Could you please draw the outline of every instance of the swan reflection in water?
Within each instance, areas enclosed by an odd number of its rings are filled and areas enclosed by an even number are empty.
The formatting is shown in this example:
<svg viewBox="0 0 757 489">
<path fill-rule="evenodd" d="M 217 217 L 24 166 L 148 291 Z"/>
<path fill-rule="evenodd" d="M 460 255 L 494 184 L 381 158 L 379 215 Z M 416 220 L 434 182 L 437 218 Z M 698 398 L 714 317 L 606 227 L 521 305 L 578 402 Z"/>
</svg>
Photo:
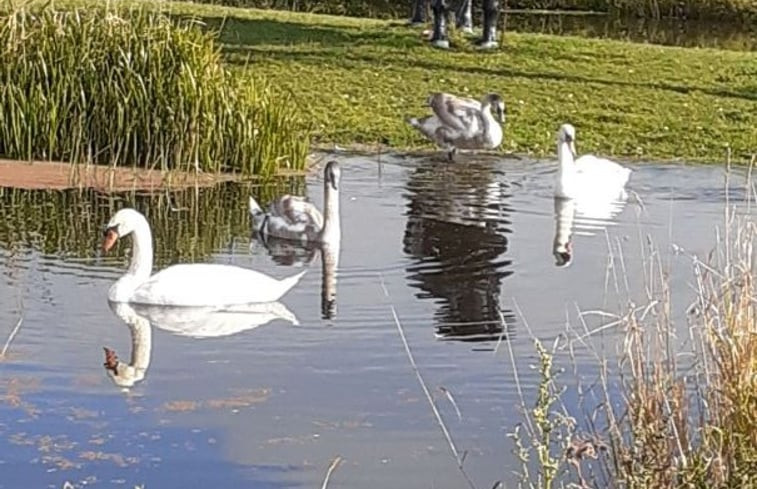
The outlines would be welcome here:
<svg viewBox="0 0 757 489">
<path fill-rule="evenodd" d="M 122 388 L 129 388 L 143 380 L 150 363 L 152 332 L 151 325 L 178 335 L 197 339 L 223 337 L 256 328 L 276 319 L 283 319 L 295 325 L 299 324 L 295 315 L 279 302 L 245 304 L 222 308 L 214 307 L 191 307 L 144 305 L 108 301 L 111 310 L 129 327 L 131 338 L 131 357 L 128 363 L 120 360 L 114 350 L 105 347 L 105 359 L 104 366 L 107 374 L 114 384 Z"/>
<path fill-rule="evenodd" d="M 613 225 L 625 206 L 625 200 L 581 199 L 569 199 L 554 197 L 555 229 L 552 250 L 556 267 L 567 267 L 573 262 L 574 253 L 573 236 L 574 232 L 581 235 L 590 236 L 602 231 L 608 226 Z"/>
<path fill-rule="evenodd" d="M 414 259 L 406 269 L 409 284 L 423 291 L 418 297 L 439 300 L 441 304 L 435 314 L 437 335 L 442 338 L 466 341 L 485 341 L 498 339 L 507 334 L 503 322 L 509 326 L 515 319 L 511 311 L 501 311 L 499 298 L 502 280 L 512 273 L 510 260 L 504 256 L 508 248 L 507 234 L 511 232 L 509 226 L 508 187 L 491 164 L 441 165 L 434 163 L 423 163 L 412 172 L 407 183 L 407 220 L 402 250 Z"/>
<path fill-rule="evenodd" d="M 277 264 L 289 266 L 309 266 L 314 259 L 316 252 L 320 251 L 322 268 L 321 311 L 323 319 L 333 319 L 336 315 L 336 271 L 338 267 L 341 242 L 340 195 L 341 181 L 341 170 L 338 162 L 332 160 L 325 165 L 323 175 L 323 214 L 304 197 L 285 195 L 269 203 L 267 212 L 263 210 L 254 198 L 250 198 L 250 212 L 254 236 L 266 249 L 268 253 Z M 251 251 L 254 246 L 253 240 L 250 245 Z"/>
<path fill-rule="evenodd" d="M 256 236 L 276 264 L 287 266 L 310 266 L 315 259 L 316 255 L 320 255 L 321 267 L 321 315 L 323 319 L 335 319 L 337 310 L 336 303 L 337 270 L 339 265 L 340 241 L 325 244 L 314 243 L 307 245 L 300 245 L 287 240 L 269 237 L 263 240 L 260 236 Z M 250 244 L 251 250 L 255 245 L 255 240 Z"/>
</svg>

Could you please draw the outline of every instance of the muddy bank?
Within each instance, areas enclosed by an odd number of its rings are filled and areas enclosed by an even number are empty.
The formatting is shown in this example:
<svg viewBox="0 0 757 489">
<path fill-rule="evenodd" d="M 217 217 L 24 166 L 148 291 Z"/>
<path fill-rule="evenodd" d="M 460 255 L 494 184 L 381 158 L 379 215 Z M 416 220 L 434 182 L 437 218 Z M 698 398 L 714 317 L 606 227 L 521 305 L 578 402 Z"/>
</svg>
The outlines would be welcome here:
<svg viewBox="0 0 757 489">
<path fill-rule="evenodd" d="M 210 186 L 223 181 L 237 180 L 241 176 L 234 174 L 219 174 L 154 170 L 139 168 L 127 168 L 91 165 L 75 165 L 59 162 L 21 161 L 0 159 L 0 187 L 10 187 L 26 189 L 53 189 L 92 188 L 102 192 L 132 190 L 155 191 L 159 190 L 183 188 L 191 186 Z"/>
</svg>

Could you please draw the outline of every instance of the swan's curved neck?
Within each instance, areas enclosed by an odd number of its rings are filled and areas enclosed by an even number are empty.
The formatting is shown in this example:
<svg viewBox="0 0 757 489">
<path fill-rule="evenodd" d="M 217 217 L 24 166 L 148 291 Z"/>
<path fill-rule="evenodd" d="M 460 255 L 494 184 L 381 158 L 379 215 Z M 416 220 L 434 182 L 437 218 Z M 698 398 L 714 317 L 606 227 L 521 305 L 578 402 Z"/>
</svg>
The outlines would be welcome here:
<svg viewBox="0 0 757 489">
<path fill-rule="evenodd" d="M 151 341 L 152 333 L 149 321 L 135 312 L 131 306 L 125 303 L 117 303 L 111 302 L 110 306 L 119 318 L 123 320 L 129 328 L 131 337 L 131 357 L 129 363 L 119 362 L 114 366 L 116 370 L 108 370 L 109 375 L 115 384 L 121 387 L 129 388 L 145 378 L 151 359 Z"/>
<path fill-rule="evenodd" d="M 339 192 L 332 187 L 327 180 L 324 185 L 324 224 L 321 233 L 321 241 L 324 243 L 338 243 L 341 238 L 340 220 L 339 199 Z"/>
<path fill-rule="evenodd" d="M 151 232 L 149 226 L 146 221 L 142 221 L 135 225 L 132 235 L 132 255 L 130 264 L 126 274 L 129 275 L 139 283 L 146 280 L 151 276 L 153 261 L 153 248 Z"/>
<path fill-rule="evenodd" d="M 131 331 L 132 341 L 132 349 L 130 363 L 129 365 L 134 368 L 135 372 L 140 380 L 143 378 L 150 364 L 151 350 L 151 326 L 147 320 L 141 318 L 129 325 Z"/>
<path fill-rule="evenodd" d="M 554 203 L 555 209 L 555 232 L 553 242 L 553 250 L 558 251 L 563 251 L 568 243 L 570 242 L 575 214 L 575 205 L 574 201 L 570 199 L 556 198 Z"/>
<path fill-rule="evenodd" d="M 574 170 L 574 158 L 572 150 L 570 144 L 566 142 L 562 141 L 558 143 L 558 158 L 560 166 L 560 172 L 569 171 Z"/>
<path fill-rule="evenodd" d="M 325 319 L 333 319 L 336 314 L 336 273 L 339 261 L 340 245 L 339 241 L 332 243 L 325 243 L 321 248 L 322 273 L 321 302 L 322 317 Z"/>
</svg>

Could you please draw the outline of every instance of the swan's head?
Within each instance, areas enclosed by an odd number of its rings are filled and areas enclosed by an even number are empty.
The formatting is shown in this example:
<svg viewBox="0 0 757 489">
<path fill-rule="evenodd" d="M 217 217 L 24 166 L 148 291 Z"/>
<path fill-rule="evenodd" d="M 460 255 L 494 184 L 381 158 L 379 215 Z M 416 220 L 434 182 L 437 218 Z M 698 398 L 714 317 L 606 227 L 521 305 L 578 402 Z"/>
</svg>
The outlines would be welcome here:
<svg viewBox="0 0 757 489">
<path fill-rule="evenodd" d="M 572 243 L 569 241 L 563 245 L 556 246 L 553 250 L 553 254 L 555 258 L 555 265 L 560 268 L 569 266 L 572 261 Z"/>
<path fill-rule="evenodd" d="M 116 386 L 126 389 L 132 387 L 138 382 L 144 379 L 145 374 L 144 370 L 139 369 L 120 361 L 115 351 L 104 346 L 105 356 L 105 361 L 103 365 L 109 377 Z"/>
<path fill-rule="evenodd" d="M 332 160 L 328 162 L 324 170 L 324 183 L 327 188 L 330 187 L 335 191 L 339 189 L 340 180 L 341 176 L 341 171 L 340 166 L 337 162 Z"/>
<path fill-rule="evenodd" d="M 563 143 L 568 144 L 571 151 L 574 156 L 576 155 L 575 142 L 575 127 L 568 123 L 562 125 L 558 131 L 557 136 L 558 145 L 562 145 Z"/>
<path fill-rule="evenodd" d="M 499 122 L 504 124 L 506 113 L 506 106 L 501 96 L 495 93 L 491 93 L 486 95 L 484 103 L 489 103 L 494 113 L 495 119 Z"/>
<path fill-rule="evenodd" d="M 124 237 L 131 233 L 140 225 L 146 222 L 144 216 L 133 208 L 126 208 L 118 211 L 110 220 L 106 226 L 104 232 L 104 237 L 102 245 L 103 252 L 108 252 L 119 238 Z"/>
</svg>

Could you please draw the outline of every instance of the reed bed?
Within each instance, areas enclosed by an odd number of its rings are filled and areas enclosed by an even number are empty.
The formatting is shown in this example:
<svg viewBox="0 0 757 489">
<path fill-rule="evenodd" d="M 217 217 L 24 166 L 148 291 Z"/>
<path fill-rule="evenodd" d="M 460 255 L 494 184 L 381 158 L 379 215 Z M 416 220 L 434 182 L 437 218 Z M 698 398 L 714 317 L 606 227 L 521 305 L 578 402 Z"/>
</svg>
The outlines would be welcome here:
<svg viewBox="0 0 757 489">
<path fill-rule="evenodd" d="M 151 225 L 155 249 L 155 261 L 158 268 L 172 263 L 204 260 L 214 252 L 232 245 L 235 238 L 251 236 L 252 231 L 247 203 L 248 196 L 252 195 L 263 203 L 285 193 L 303 194 L 305 190 L 304 176 L 277 179 L 262 187 L 236 183 L 225 183 L 207 188 L 189 188 L 176 191 L 149 194 L 138 192 L 103 194 L 91 190 L 81 191 L 76 189 L 60 191 L 0 188 L 0 245 L 11 257 L 24 248 L 34 248 L 44 254 L 75 257 L 85 261 L 96 258 L 102 237 L 103 227 L 118 209 L 129 206 L 134 207 L 144 213 Z M 127 239 L 113 255 L 123 260 L 130 245 Z"/>
<path fill-rule="evenodd" d="M 535 339 L 542 381 L 533 406 L 523 405 L 524 420 L 512 434 L 516 455 L 522 463 L 520 487 L 641 488 L 679 489 L 688 488 L 757 488 L 757 256 L 754 249 L 757 238 L 757 226 L 749 200 L 726 210 L 723 228 L 716 230 L 717 244 L 707 257 L 691 256 L 694 298 L 683 310 L 670 289 L 663 251 L 647 240 L 643 257 L 644 301 L 629 299 L 620 314 L 603 313 L 613 328 L 621 328 L 618 361 L 615 366 L 589 342 L 591 337 L 604 326 L 592 331 L 581 319 L 579 327 L 573 327 L 549 349 Z M 588 386 L 579 384 L 577 391 L 581 415 L 563 403 L 565 374 L 553 366 L 554 357 L 586 346 L 597 361 L 599 374 Z M 616 290 L 627 290 L 627 264 L 637 261 L 624 256 L 619 242 L 611 251 Z M 679 323 L 684 317 L 687 327 Z"/>
<path fill-rule="evenodd" d="M 309 147 L 309 128 L 289 93 L 274 90 L 264 79 L 229 71 L 223 64 L 215 33 L 201 28 L 197 21 L 172 19 L 163 13 L 136 8 L 125 10 L 97 7 L 59 11 L 45 6 L 41 10 L 16 9 L 0 17 L 0 137 L 0 155 L 12 158 L 204 171 L 231 171 L 268 176 L 280 169 L 303 169 Z"/>
</svg>

